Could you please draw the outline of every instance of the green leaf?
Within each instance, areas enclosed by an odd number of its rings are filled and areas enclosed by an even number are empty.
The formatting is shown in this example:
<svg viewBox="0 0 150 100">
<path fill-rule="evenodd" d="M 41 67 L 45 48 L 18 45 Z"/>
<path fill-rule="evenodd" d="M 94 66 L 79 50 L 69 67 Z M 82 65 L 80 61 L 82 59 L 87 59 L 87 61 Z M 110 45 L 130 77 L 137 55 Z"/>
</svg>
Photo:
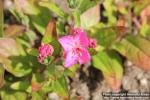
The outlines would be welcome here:
<svg viewBox="0 0 150 100">
<path fill-rule="evenodd" d="M 55 69 L 56 69 L 54 64 L 50 64 L 50 66 L 49 64 L 47 68 L 44 72 L 44 73 L 46 77 L 54 79 L 55 75 Z"/>
<path fill-rule="evenodd" d="M 0 92 L 1 99 L 4 100 L 27 100 L 27 94 L 24 92 L 13 90 L 9 88 L 7 87 L 9 86 L 5 86 Z"/>
<path fill-rule="evenodd" d="M 43 61 L 43 64 L 47 65 L 52 63 L 54 61 L 54 57 L 52 56 L 48 56 L 50 57 L 46 57 Z"/>
<path fill-rule="evenodd" d="M 47 92 L 45 93 L 53 91 L 53 84 L 58 78 L 59 80 L 60 76 L 61 78 L 64 72 L 64 68 L 60 66 L 57 66 L 52 63 L 53 64 L 48 65 L 47 69 L 44 71 L 44 74 L 46 78 L 45 82 L 43 84 L 42 91 Z"/>
<path fill-rule="evenodd" d="M 40 12 L 38 14 L 34 15 L 30 15 L 31 21 L 34 26 L 41 34 L 42 36 L 45 32 L 45 27 L 46 27 L 48 23 L 51 18 L 51 14 L 48 9 L 44 8 L 45 7 L 41 7 L 37 5 L 36 5 Z M 34 2 L 36 2 L 35 0 Z"/>
<path fill-rule="evenodd" d="M 100 52 L 96 55 L 92 57 L 93 59 L 93 63 L 94 67 L 102 71 L 102 72 L 104 76 L 104 77 L 109 85 L 114 91 L 119 89 L 121 84 L 121 80 L 123 75 L 123 70 L 121 62 L 121 59 L 119 55 L 113 51 L 102 51 Z"/>
<path fill-rule="evenodd" d="M 76 72 L 80 67 L 80 65 L 79 64 L 75 64 L 70 67 L 68 68 L 65 68 L 64 73 L 65 76 L 68 76 L 72 78 L 75 77 Z"/>
<path fill-rule="evenodd" d="M 36 92 L 32 92 L 32 100 L 43 100 L 44 96 L 45 97 L 43 93 L 40 91 Z"/>
<path fill-rule="evenodd" d="M 38 50 L 34 48 L 28 48 L 27 51 L 27 53 L 33 56 L 36 56 L 37 58 L 38 54 Z"/>
<path fill-rule="evenodd" d="M 54 50 L 53 56 L 54 55 L 55 56 L 60 55 L 61 51 L 61 46 L 57 39 L 54 39 L 50 44 L 53 46 Z"/>
<path fill-rule="evenodd" d="M 21 20 L 22 23 L 29 27 L 30 24 L 36 28 L 41 34 L 42 35 L 44 34 L 46 25 L 47 25 L 49 20 L 50 20 L 51 16 L 49 12 L 46 8 L 40 7 L 41 6 L 37 5 L 37 1 L 29 0 L 30 1 L 26 0 L 15 0 L 16 8 L 15 10 L 11 9 L 10 11 L 14 14 L 12 15 L 15 15 L 17 19 L 21 19 L 19 21 Z M 29 16 L 24 15 L 26 14 Z M 31 23 L 29 23 L 30 21 Z"/>
<path fill-rule="evenodd" d="M 4 64 L 6 66 L 4 67 L 6 71 L 10 72 L 12 74 L 17 77 L 22 77 L 29 74 L 30 72 L 31 74 L 32 69 L 31 68 L 31 64 L 30 66 L 28 59 L 30 58 L 26 57 L 26 58 L 22 56 L 14 57 L 12 57 L 9 59 L 2 56 L 0 56 L 0 63 Z"/>
<path fill-rule="evenodd" d="M 16 41 L 21 44 L 19 45 L 22 45 L 22 47 L 27 48 L 31 48 L 31 44 L 26 40 L 22 38 L 18 37 L 17 36 Z"/>
<path fill-rule="evenodd" d="M 41 89 L 44 93 L 48 93 L 52 91 L 53 87 L 52 89 L 52 80 L 47 80 L 49 81 L 45 81 L 43 84 L 43 85 Z"/>
<path fill-rule="evenodd" d="M 150 5 L 150 1 L 148 0 L 144 0 L 140 1 L 136 1 L 133 3 L 134 11 L 134 12 L 137 16 L 140 15 L 141 12 L 149 5 Z"/>
<path fill-rule="evenodd" d="M 66 14 L 58 7 L 59 6 L 54 3 L 50 2 L 45 2 L 43 1 L 39 3 L 40 6 L 45 7 L 57 14 L 59 17 L 64 18 L 66 17 Z"/>
<path fill-rule="evenodd" d="M 117 19 L 115 15 L 115 13 L 117 10 L 117 8 L 114 2 L 114 0 L 108 0 L 110 1 L 106 0 L 103 2 L 104 7 L 106 11 L 103 12 L 103 15 L 108 18 L 108 24 L 112 26 L 112 25 L 116 25 Z"/>
<path fill-rule="evenodd" d="M 145 37 L 146 37 L 150 36 L 150 32 L 149 34 L 150 30 L 150 25 L 146 23 L 142 25 L 140 29 L 140 34 Z"/>
<path fill-rule="evenodd" d="M 24 25 L 28 27 L 29 27 L 29 21 L 30 21 L 28 16 L 23 13 L 24 12 L 18 11 L 18 10 L 13 8 L 9 8 L 10 13 L 16 18 L 16 20 L 20 22 Z"/>
<path fill-rule="evenodd" d="M 90 36 L 96 39 L 97 39 L 98 44 L 99 44 L 106 48 L 110 48 L 116 41 L 121 40 L 125 35 L 126 30 L 127 32 L 127 28 L 123 27 L 115 26 L 117 27 L 100 28 L 102 29 L 96 28 L 94 27 L 90 29 L 89 33 L 92 33 L 88 35 L 90 35 Z"/>
<path fill-rule="evenodd" d="M 78 0 L 79 2 L 79 7 L 78 8 L 81 13 L 85 12 L 86 10 L 99 4 L 104 0 Z"/>
<path fill-rule="evenodd" d="M 5 73 L 4 65 L 0 63 L 0 88 L 3 86 L 4 82 L 4 71 Z"/>
<path fill-rule="evenodd" d="M 67 33 L 65 31 L 65 27 L 64 22 L 60 19 L 58 19 L 56 23 L 56 30 L 58 34 L 58 36 L 61 36 Z"/>
<path fill-rule="evenodd" d="M 73 12 L 73 16 L 75 23 L 75 27 L 80 27 L 81 23 L 80 18 L 80 14 L 77 10 L 76 12 Z"/>
<path fill-rule="evenodd" d="M 49 21 L 51 16 L 50 15 L 49 13 L 48 15 L 48 11 L 46 15 L 50 18 L 44 18 L 40 16 L 42 16 L 46 13 L 41 13 L 38 15 L 29 17 L 31 18 L 31 21 L 33 25 L 41 34 L 42 35 L 44 35 L 45 31 L 45 27 L 47 26 L 48 22 Z"/>
<path fill-rule="evenodd" d="M 27 57 L 28 56 L 24 56 L 25 54 L 24 50 L 23 49 L 14 39 L 8 38 L 1 38 L 0 41 L 0 63 L 1 63 L 6 66 L 4 67 L 6 71 L 10 72 L 12 74 L 17 77 L 21 77 L 26 75 L 30 73 L 32 71 L 31 67 L 31 63 L 30 65 Z M 9 60 L 8 58 L 9 56 Z"/>
<path fill-rule="evenodd" d="M 88 50 L 91 56 L 93 56 L 97 54 L 97 51 L 96 50 L 92 48 L 88 48 Z"/>
<path fill-rule="evenodd" d="M 87 28 L 91 27 L 99 22 L 100 18 L 100 12 L 99 5 L 96 6 L 91 8 L 86 11 L 87 12 L 82 13 L 81 18 L 81 26 L 85 29 L 89 29 Z"/>
<path fill-rule="evenodd" d="M 73 78 L 75 76 L 73 72 L 71 70 L 67 69 L 65 69 L 64 74 L 68 76 Z"/>
<path fill-rule="evenodd" d="M 47 24 L 46 30 L 44 36 L 42 40 L 42 43 L 47 44 L 51 42 L 52 41 L 57 38 L 56 26 L 56 22 L 53 18 L 51 21 L 50 19 L 48 26 Z"/>
<path fill-rule="evenodd" d="M 70 67 L 68 68 L 65 68 L 64 73 L 65 76 L 68 76 L 73 78 L 74 76 L 75 78 L 75 74 L 77 73 L 75 73 L 80 67 L 80 65 L 79 64 L 75 64 Z"/>
<path fill-rule="evenodd" d="M 78 4 L 78 1 L 77 3 L 78 0 L 67 0 L 69 7 L 73 9 L 77 8 Z"/>
<path fill-rule="evenodd" d="M 66 100 L 70 98 L 69 97 L 68 85 L 64 76 L 61 77 L 55 81 L 54 82 L 52 86 L 53 86 L 53 91 L 57 93 L 58 95 L 62 97 L 62 99 Z"/>
<path fill-rule="evenodd" d="M 46 27 L 48 23 L 51 18 L 51 17 L 50 13 L 46 10 L 41 10 L 41 11 L 38 15 L 34 15 L 30 16 L 31 22 L 36 29 L 42 34 L 40 35 L 44 35 L 45 31 L 45 27 Z"/>
<path fill-rule="evenodd" d="M 150 70 L 150 41 L 144 38 L 139 36 L 129 35 L 127 37 L 120 42 L 115 44 L 115 45 L 112 47 L 116 50 L 121 54 L 131 61 L 136 65 L 141 68 L 146 70 Z"/>
<path fill-rule="evenodd" d="M 34 43 L 37 38 L 36 33 L 34 30 L 30 30 L 28 29 L 25 33 L 28 38 L 30 42 L 30 43 Z"/>
<path fill-rule="evenodd" d="M 21 90 L 25 91 L 29 93 L 31 93 L 32 90 L 31 89 L 30 82 L 26 81 L 17 81 L 19 82 L 12 83 L 10 87 L 15 90 Z"/>
</svg>

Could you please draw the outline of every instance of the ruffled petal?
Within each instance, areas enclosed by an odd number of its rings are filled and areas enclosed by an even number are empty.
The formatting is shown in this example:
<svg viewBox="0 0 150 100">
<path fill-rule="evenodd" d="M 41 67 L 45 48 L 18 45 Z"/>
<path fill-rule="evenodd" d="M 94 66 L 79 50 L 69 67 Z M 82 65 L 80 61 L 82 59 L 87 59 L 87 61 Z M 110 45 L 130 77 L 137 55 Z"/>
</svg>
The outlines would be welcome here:
<svg viewBox="0 0 150 100">
<path fill-rule="evenodd" d="M 81 30 L 79 31 L 78 32 L 75 37 L 76 38 L 76 42 L 77 40 L 81 46 L 86 48 L 87 46 L 88 48 L 88 42 L 89 44 L 88 38 L 85 32 Z"/>
<path fill-rule="evenodd" d="M 90 62 L 91 58 L 90 54 L 89 53 L 86 49 L 82 49 L 80 52 L 78 60 L 80 64 L 86 64 L 84 63 Z"/>
<path fill-rule="evenodd" d="M 76 56 L 71 53 L 73 52 L 68 52 L 66 56 L 65 62 L 64 66 L 65 64 L 65 67 L 70 67 L 75 64 L 77 63 L 77 57 Z"/>
<path fill-rule="evenodd" d="M 70 35 L 66 36 L 64 36 L 60 38 L 58 39 L 60 40 L 58 40 L 61 45 L 66 52 L 70 51 L 73 47 L 74 45 L 74 37 Z"/>
</svg>

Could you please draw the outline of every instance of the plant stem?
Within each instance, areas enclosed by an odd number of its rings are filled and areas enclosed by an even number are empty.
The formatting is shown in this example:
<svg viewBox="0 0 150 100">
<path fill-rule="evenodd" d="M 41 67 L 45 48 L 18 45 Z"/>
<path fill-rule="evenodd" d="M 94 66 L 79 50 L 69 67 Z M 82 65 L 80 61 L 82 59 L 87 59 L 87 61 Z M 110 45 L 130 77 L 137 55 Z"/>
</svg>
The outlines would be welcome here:
<svg viewBox="0 0 150 100">
<path fill-rule="evenodd" d="M 3 19 L 4 21 L 3 12 L 3 0 L 0 0 L 0 37 L 4 36 L 3 35 Z"/>
</svg>

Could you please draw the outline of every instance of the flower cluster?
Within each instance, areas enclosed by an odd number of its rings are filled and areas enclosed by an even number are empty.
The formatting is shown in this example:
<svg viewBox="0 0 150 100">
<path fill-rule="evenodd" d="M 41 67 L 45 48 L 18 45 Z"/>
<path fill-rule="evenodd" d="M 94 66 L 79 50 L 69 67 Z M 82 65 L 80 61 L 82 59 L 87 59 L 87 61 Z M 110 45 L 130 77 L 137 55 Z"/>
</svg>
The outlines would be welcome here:
<svg viewBox="0 0 150 100">
<path fill-rule="evenodd" d="M 73 29 L 72 33 L 66 36 L 60 37 L 59 40 L 58 40 L 62 47 L 63 47 L 65 56 L 66 56 L 65 63 L 65 67 L 69 67 L 79 62 L 80 64 L 84 64 L 90 61 L 91 59 L 90 53 L 88 52 L 87 48 L 95 48 L 97 44 L 95 39 L 91 38 L 88 38 L 86 34 L 87 33 L 82 30 L 83 29 L 77 28 L 78 29 Z M 45 44 L 40 47 L 39 46 L 38 53 L 39 51 L 38 60 L 41 64 L 46 57 L 51 56 L 54 50 L 52 46 L 48 44 Z"/>
<path fill-rule="evenodd" d="M 45 44 L 41 46 L 38 48 L 39 55 L 38 56 L 38 60 L 41 64 L 45 58 L 52 55 L 52 54 L 54 50 L 52 46 L 48 44 Z"/>
</svg>

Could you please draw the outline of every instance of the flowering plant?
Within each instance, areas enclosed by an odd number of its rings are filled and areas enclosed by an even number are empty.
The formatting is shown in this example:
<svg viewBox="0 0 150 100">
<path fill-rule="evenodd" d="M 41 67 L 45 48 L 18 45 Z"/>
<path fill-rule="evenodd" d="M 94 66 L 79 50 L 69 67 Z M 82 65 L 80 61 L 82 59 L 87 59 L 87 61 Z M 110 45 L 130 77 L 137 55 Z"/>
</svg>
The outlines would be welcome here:
<svg viewBox="0 0 150 100">
<path fill-rule="evenodd" d="M 0 96 L 2 100 L 27 100 L 32 98 L 32 100 L 49 100 L 49 93 L 55 93 L 64 100 L 79 100 L 79 96 L 72 96 L 70 92 L 71 87 L 70 84 L 73 78 L 77 76 L 77 71 L 82 68 L 87 66 L 102 72 L 104 78 L 112 91 L 119 91 L 123 75 L 123 59 L 124 57 L 133 62 L 135 65 L 144 70 L 150 70 L 150 42 L 147 38 L 148 36 L 147 31 L 141 25 L 140 30 L 142 34 L 132 35 L 132 29 L 130 29 L 131 24 L 129 18 L 127 18 L 129 23 L 126 23 L 124 20 L 118 19 L 114 16 L 114 13 L 122 15 L 119 16 L 125 16 L 129 14 L 127 11 L 130 7 L 129 4 L 127 10 L 123 7 L 119 6 L 112 0 L 67 0 L 67 10 L 62 8 L 58 2 L 53 2 L 38 0 L 16 0 L 12 1 L 10 0 L 6 0 L 5 5 L 7 10 L 14 18 L 16 22 L 20 24 L 11 25 L 5 26 L 5 31 L 1 30 L 0 47 L 0 88 L 1 86 Z M 139 13 L 146 7 L 149 2 L 144 0 L 144 2 L 141 9 L 137 9 L 138 3 L 134 5 L 135 7 L 133 13 L 138 16 Z M 99 4 L 100 5 L 105 8 L 101 17 L 99 17 L 101 12 L 99 8 Z M 103 21 L 107 17 L 107 22 Z M 144 21 L 144 25 L 149 24 Z M 116 7 L 120 8 L 122 9 L 117 9 Z M 3 26 L 3 23 L 0 24 Z M 7 24 L 7 20 L 5 23 Z M 126 24 L 128 25 L 126 28 Z"/>
</svg>

